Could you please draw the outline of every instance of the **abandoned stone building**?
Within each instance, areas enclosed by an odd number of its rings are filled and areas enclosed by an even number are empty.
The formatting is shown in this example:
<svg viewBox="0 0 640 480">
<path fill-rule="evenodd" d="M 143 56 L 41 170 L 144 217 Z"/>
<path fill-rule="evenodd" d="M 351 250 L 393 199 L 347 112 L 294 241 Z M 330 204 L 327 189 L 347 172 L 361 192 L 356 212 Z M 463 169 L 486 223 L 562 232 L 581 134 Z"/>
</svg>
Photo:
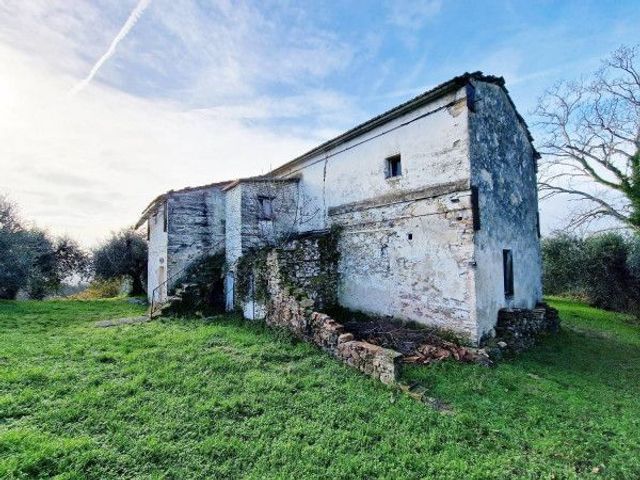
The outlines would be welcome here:
<svg viewBox="0 0 640 480">
<path fill-rule="evenodd" d="M 184 268 L 204 253 L 225 252 L 227 273 L 224 283 L 227 309 L 243 308 L 248 318 L 265 315 L 253 299 L 237 297 L 237 264 L 245 253 L 264 246 L 274 246 L 339 226 L 335 301 L 345 308 L 448 329 L 476 342 L 493 333 L 499 310 L 506 307 L 532 309 L 542 298 L 536 170 L 537 153 L 528 130 L 508 94 L 503 79 L 476 73 L 458 76 L 354 128 L 271 171 L 267 175 L 170 191 L 155 198 L 143 213 L 137 226 L 148 225 L 149 246 L 148 289 L 150 300 L 164 299 Z"/>
</svg>

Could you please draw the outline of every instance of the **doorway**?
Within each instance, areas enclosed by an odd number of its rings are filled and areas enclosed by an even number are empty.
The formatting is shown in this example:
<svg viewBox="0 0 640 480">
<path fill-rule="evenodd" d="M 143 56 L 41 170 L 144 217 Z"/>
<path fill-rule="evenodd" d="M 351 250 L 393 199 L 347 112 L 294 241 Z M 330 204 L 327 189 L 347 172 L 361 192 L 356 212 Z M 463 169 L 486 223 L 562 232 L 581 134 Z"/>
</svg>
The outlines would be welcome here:
<svg viewBox="0 0 640 480">
<path fill-rule="evenodd" d="M 157 287 L 158 287 L 156 300 L 161 303 L 165 303 L 167 295 L 166 272 L 166 267 L 163 265 L 158 267 L 157 274 Z"/>
<path fill-rule="evenodd" d="M 226 311 L 232 311 L 234 308 L 234 272 L 227 272 L 225 279 L 225 305 Z"/>
</svg>

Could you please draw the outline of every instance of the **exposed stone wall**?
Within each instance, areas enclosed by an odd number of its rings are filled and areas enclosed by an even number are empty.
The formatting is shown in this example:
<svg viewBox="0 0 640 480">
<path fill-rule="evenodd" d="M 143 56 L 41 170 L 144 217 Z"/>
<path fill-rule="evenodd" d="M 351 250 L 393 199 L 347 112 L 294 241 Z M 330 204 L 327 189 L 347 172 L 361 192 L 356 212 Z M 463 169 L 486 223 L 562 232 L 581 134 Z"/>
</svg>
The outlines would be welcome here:
<svg viewBox="0 0 640 480">
<path fill-rule="evenodd" d="M 285 284 L 302 291 L 313 301 L 314 308 L 321 309 L 335 305 L 337 301 L 337 291 L 339 280 L 337 268 L 338 255 L 337 250 L 337 232 L 316 232 L 291 239 L 278 248 L 278 259 L 280 273 Z"/>
<path fill-rule="evenodd" d="M 362 372 L 387 384 L 395 383 L 400 371 L 401 353 L 365 342 L 354 340 L 352 334 L 346 332 L 343 326 L 328 316 L 313 310 L 314 301 L 289 286 L 285 286 L 282 277 L 278 251 L 272 249 L 267 258 L 268 284 L 269 302 L 268 300 L 266 321 L 268 325 L 285 328 L 300 338 L 315 344 L 330 354 Z"/>
<path fill-rule="evenodd" d="M 479 337 L 492 333 L 500 308 L 517 308 L 532 309 L 542 298 L 540 249 L 537 226 L 538 205 L 534 151 L 526 131 L 503 89 L 496 85 L 483 82 L 475 82 L 476 93 L 475 112 L 469 112 L 471 178 L 472 184 L 478 188 L 480 227 L 475 236 L 475 259 L 477 266 L 475 274 L 476 305 Z M 510 298 L 505 297 L 503 277 L 503 249 L 510 249 L 513 255 L 514 295 Z"/>
<path fill-rule="evenodd" d="M 269 246 L 274 246 L 280 243 L 283 238 L 297 232 L 296 216 L 298 184 L 298 180 L 285 180 L 259 181 L 243 181 L 241 193 L 241 221 L 242 251 Z M 263 214 L 260 202 L 261 197 L 271 199 L 273 216 L 267 219 Z"/>
<path fill-rule="evenodd" d="M 284 286 L 289 287 L 296 297 L 304 296 L 310 299 L 314 308 L 321 309 L 336 305 L 337 299 L 338 278 L 337 265 L 338 260 L 337 247 L 338 231 L 323 231 L 310 233 L 292 238 L 273 248 L 278 254 L 278 275 Z M 266 305 L 269 300 L 269 293 L 267 288 L 269 273 L 266 263 L 269 247 L 247 252 L 237 263 L 235 269 L 238 280 L 236 284 L 236 293 L 246 319 L 264 319 L 266 314 Z"/>
<path fill-rule="evenodd" d="M 335 263 L 332 267 L 321 264 L 322 236 L 316 236 L 311 238 L 298 239 L 290 242 L 287 249 L 275 249 L 268 252 L 266 264 L 267 291 L 268 295 L 266 315 L 266 323 L 271 326 L 285 328 L 301 339 L 313 343 L 332 355 L 364 373 L 387 384 L 394 383 L 399 373 L 401 354 L 366 342 L 356 341 L 351 334 L 346 332 L 344 327 L 327 315 L 314 311 L 314 305 L 324 293 L 318 293 L 317 285 L 309 282 L 312 272 L 335 271 Z M 291 271 L 289 262 L 300 254 L 306 260 Z M 311 299 L 315 294 L 316 300 Z"/>
<path fill-rule="evenodd" d="M 225 196 L 220 187 L 209 187 L 183 192 L 175 192 L 170 194 L 167 200 L 168 204 L 168 243 L 167 247 L 168 263 L 168 276 L 171 277 L 185 268 L 194 260 L 202 255 L 220 253 L 225 247 Z"/>
<path fill-rule="evenodd" d="M 295 234 L 297 226 L 298 191 L 298 180 L 244 180 L 226 191 L 226 258 L 230 276 L 237 277 L 238 262 L 244 254 L 267 247 L 274 247 L 285 243 L 288 237 Z M 227 294 L 236 308 L 241 308 L 245 317 L 255 319 L 264 318 L 264 301 L 258 299 L 236 298 L 243 295 L 235 285 Z M 261 198 L 271 199 L 272 214 L 270 218 L 265 217 L 260 201 Z M 227 290 L 231 288 L 227 282 Z M 237 278 L 241 283 L 243 279 Z"/>
<path fill-rule="evenodd" d="M 502 347 L 513 352 L 519 352 L 529 348 L 534 345 L 538 337 L 545 334 L 557 332 L 560 322 L 557 310 L 541 302 L 535 309 L 500 309 L 498 316 L 498 320 L 495 328 L 496 334 L 496 341 L 506 344 Z"/>
</svg>

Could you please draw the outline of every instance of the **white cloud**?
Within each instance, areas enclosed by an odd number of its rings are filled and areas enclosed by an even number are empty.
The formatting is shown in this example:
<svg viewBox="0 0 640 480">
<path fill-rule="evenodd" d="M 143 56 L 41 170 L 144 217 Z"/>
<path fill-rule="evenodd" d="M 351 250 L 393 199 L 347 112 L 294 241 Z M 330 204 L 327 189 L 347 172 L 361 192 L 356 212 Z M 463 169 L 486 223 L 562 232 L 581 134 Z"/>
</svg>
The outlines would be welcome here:
<svg viewBox="0 0 640 480">
<path fill-rule="evenodd" d="M 442 0 L 397 0 L 392 2 L 389 18 L 389 22 L 394 25 L 403 28 L 414 29 L 418 29 L 427 24 L 425 23 L 438 15 L 442 7 Z"/>
<path fill-rule="evenodd" d="M 270 165 L 278 165 L 313 145 L 306 138 L 276 135 L 266 130 L 245 127 L 241 122 L 209 112 L 185 110 L 175 103 L 141 99 L 94 83 L 74 97 L 65 97 L 69 79 L 29 60 L 25 54 L 6 46 L 0 46 L 0 63 L 11 67 L 0 71 L 0 91 L 9 93 L 0 97 L 0 109 L 7 114 L 0 116 L 0 191 L 6 191 L 22 205 L 25 215 L 59 233 L 69 233 L 89 244 L 110 230 L 135 222 L 138 214 L 151 198 L 168 189 L 265 172 Z"/>
<path fill-rule="evenodd" d="M 25 216 L 58 233 L 69 233 L 87 245 L 122 226 L 134 223 L 140 212 L 153 197 L 169 189 L 262 173 L 309 149 L 324 137 L 350 125 L 349 116 L 358 112 L 348 98 L 322 87 L 323 78 L 345 67 L 354 52 L 330 33 L 304 24 L 303 11 L 293 10 L 266 16 L 255 7 L 244 3 L 214 2 L 205 10 L 190 0 L 154 0 L 136 26 L 86 88 L 70 98 L 66 94 L 106 49 L 137 2 L 96 4 L 77 0 L 58 3 L 41 0 L 30 2 L 8 0 L 0 5 L 0 138 L 0 190 L 8 193 L 21 204 Z M 278 129 L 270 120 L 300 123 L 294 128 Z M 331 122 L 331 131 L 316 128 L 323 121 Z M 292 15 L 305 27 L 297 27 Z"/>
</svg>

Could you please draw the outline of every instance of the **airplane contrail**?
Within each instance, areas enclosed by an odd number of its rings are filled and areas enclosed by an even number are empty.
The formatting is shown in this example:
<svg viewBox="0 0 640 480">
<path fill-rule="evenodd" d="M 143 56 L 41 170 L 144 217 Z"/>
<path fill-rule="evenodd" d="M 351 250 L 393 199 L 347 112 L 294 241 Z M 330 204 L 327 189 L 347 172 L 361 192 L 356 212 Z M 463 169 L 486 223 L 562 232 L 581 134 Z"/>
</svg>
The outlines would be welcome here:
<svg viewBox="0 0 640 480">
<path fill-rule="evenodd" d="M 135 25 L 152 0 L 140 0 L 129 16 L 121 29 L 111 43 L 108 49 L 94 65 L 88 75 L 71 89 L 69 93 L 70 95 L 74 95 L 86 87 L 91 81 L 101 67 L 115 52 L 117 46 L 126 36 Z"/>
</svg>

